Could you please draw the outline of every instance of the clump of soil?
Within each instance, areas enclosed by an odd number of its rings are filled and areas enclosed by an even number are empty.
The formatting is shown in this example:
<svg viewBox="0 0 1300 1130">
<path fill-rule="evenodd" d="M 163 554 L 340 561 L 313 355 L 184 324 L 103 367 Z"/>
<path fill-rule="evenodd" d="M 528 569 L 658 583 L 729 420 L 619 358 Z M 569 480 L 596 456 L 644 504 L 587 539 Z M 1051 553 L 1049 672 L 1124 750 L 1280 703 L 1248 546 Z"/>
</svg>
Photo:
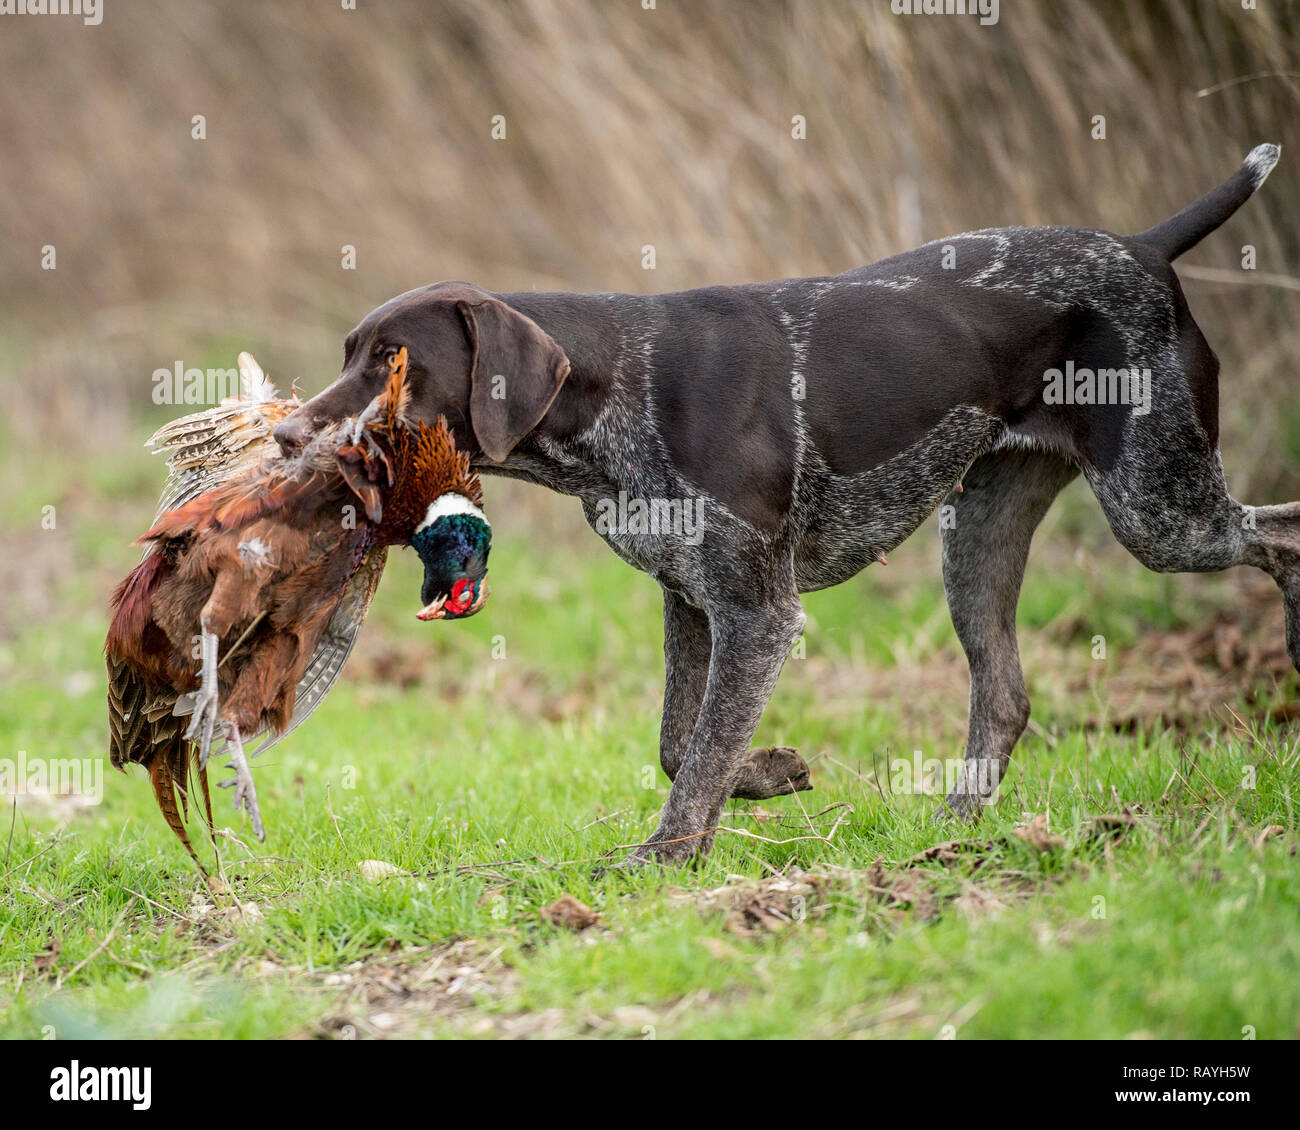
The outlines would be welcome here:
<svg viewBox="0 0 1300 1130">
<path fill-rule="evenodd" d="M 554 903 L 542 909 L 541 914 L 545 920 L 556 926 L 574 931 L 581 931 L 599 923 L 599 914 L 566 892 Z"/>
</svg>

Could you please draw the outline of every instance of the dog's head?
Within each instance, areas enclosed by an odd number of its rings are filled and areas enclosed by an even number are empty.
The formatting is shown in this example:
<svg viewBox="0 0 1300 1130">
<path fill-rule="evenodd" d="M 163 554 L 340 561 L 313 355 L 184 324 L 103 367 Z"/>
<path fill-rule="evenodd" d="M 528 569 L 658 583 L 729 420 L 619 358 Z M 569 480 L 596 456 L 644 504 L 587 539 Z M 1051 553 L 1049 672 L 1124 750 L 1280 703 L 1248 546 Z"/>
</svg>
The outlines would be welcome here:
<svg viewBox="0 0 1300 1130">
<path fill-rule="evenodd" d="M 460 282 L 446 282 L 410 291 L 373 310 L 346 338 L 343 370 L 336 381 L 281 422 L 273 435 L 287 453 L 300 449 L 316 431 L 329 424 L 360 413 L 382 391 L 390 373 L 390 360 L 406 348 L 411 401 L 407 416 L 433 425 L 440 415 L 447 418 L 458 447 L 499 463 L 542 420 L 569 372 L 569 362 L 561 347 L 533 321 L 478 287 Z"/>
</svg>

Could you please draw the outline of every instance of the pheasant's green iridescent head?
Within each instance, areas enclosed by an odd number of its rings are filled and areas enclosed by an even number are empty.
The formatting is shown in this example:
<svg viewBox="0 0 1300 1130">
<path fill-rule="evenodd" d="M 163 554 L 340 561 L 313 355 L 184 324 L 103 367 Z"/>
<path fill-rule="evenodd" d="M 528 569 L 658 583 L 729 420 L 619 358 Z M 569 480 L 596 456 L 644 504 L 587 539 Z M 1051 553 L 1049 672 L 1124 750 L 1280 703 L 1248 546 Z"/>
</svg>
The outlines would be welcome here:
<svg viewBox="0 0 1300 1130">
<path fill-rule="evenodd" d="M 423 620 L 464 618 L 477 612 L 485 603 L 490 591 L 485 581 L 492 529 L 481 509 L 463 495 L 450 492 L 434 500 L 410 541 L 423 562 L 424 572 L 421 599 L 424 606 L 417 616 Z"/>
</svg>

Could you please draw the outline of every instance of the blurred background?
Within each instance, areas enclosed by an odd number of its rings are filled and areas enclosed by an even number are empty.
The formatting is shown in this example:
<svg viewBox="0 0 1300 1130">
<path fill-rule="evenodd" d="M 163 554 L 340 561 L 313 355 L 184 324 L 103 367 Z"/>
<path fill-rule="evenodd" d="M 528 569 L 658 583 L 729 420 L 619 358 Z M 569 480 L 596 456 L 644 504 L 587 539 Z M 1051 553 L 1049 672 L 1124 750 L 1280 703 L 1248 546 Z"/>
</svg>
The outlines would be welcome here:
<svg viewBox="0 0 1300 1130">
<path fill-rule="evenodd" d="M 250 348 L 277 382 L 315 394 L 337 374 L 344 333 L 390 295 L 443 278 L 466 278 L 490 289 L 663 290 L 839 271 L 956 231 L 1009 224 L 1072 223 L 1131 233 L 1162 220 L 1229 175 L 1255 143 L 1282 142 L 1283 158 L 1263 192 L 1179 266 L 1194 314 L 1223 362 L 1223 446 L 1233 494 L 1256 504 L 1300 496 L 1300 401 L 1297 397 L 1300 123 L 1296 4 L 1271 0 L 1245 11 L 1239 0 L 1004 0 L 994 27 L 970 17 L 894 16 L 888 0 L 662 0 L 650 11 L 638 0 L 361 0 L 353 11 L 332 0 L 106 0 L 99 27 L 72 17 L 0 16 L 0 370 L 3 442 L 0 675 L 69 661 L 49 638 L 22 643 L 29 626 L 76 621 L 89 641 L 102 631 L 105 596 L 136 559 L 128 544 L 150 518 L 162 470 L 141 445 L 155 426 L 179 411 L 152 403 L 154 369 L 232 367 L 237 350 Z M 1030 618 L 1087 635 L 1104 596 L 1142 614 L 1122 632 L 1195 620 L 1201 600 L 1232 606 L 1246 581 L 1149 578 L 1114 545 L 1096 508 L 1076 484 L 1053 517 L 1057 587 L 1027 598 Z M 496 586 L 504 618 L 528 600 L 550 601 L 607 550 L 583 526 L 576 503 L 530 488 L 488 483 L 488 504 L 505 546 L 520 544 L 513 589 Z M 871 592 L 924 603 L 899 636 L 954 648 L 939 595 L 934 531 L 922 532 Z M 648 696 L 657 694 L 657 600 L 652 581 L 599 564 L 604 616 L 634 600 Z M 842 642 L 841 658 L 871 656 L 868 623 Z M 71 661 L 89 673 L 76 686 L 99 692 L 96 655 Z M 1257 248 L 1257 272 L 1240 270 L 1243 244 Z M 56 537 L 41 525 L 47 505 L 57 513 Z M 794 115 L 806 119 L 806 139 L 791 137 Z M 642 269 L 644 245 L 655 247 L 656 269 Z M 1105 116 L 1105 140 L 1094 139 L 1094 115 Z"/>
</svg>

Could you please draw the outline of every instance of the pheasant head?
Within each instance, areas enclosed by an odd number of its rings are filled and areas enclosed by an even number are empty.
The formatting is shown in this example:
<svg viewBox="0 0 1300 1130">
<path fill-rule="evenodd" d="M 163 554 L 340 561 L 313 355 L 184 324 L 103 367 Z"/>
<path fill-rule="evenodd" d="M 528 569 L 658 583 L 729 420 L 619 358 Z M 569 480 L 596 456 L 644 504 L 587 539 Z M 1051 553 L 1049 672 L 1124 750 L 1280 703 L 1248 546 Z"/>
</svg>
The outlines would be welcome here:
<svg viewBox="0 0 1300 1130">
<path fill-rule="evenodd" d="M 411 542 L 423 562 L 425 574 L 420 596 L 424 606 L 417 615 L 421 620 L 462 618 L 472 615 L 482 607 L 490 592 L 485 581 L 491 536 L 490 526 L 481 509 L 465 495 L 449 491 L 429 505 L 425 518 L 412 535 Z"/>
<path fill-rule="evenodd" d="M 377 544 L 408 544 L 415 548 L 424 566 L 420 620 L 467 618 L 482 608 L 490 592 L 485 581 L 492 530 L 481 508 L 482 494 L 478 477 L 471 472 L 468 454 L 458 451 L 444 416 L 432 427 L 419 420 L 410 423 L 404 414 L 410 395 L 406 382 L 408 354 L 405 347 L 391 359 L 388 385 L 353 425 L 353 441 L 338 448 L 338 463 L 354 492 L 364 501 L 369 519 L 376 525 Z"/>
</svg>

